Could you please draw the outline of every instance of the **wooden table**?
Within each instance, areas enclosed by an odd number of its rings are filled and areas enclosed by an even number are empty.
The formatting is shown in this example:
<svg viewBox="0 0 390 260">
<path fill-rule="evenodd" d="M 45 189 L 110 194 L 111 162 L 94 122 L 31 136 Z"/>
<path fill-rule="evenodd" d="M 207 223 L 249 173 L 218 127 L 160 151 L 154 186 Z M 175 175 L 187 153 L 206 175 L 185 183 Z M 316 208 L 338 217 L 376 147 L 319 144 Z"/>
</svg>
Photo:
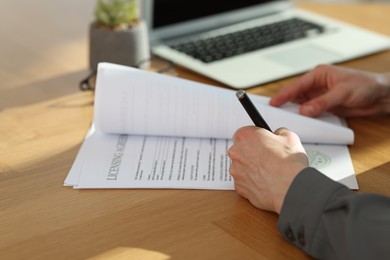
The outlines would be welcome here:
<svg viewBox="0 0 390 260">
<path fill-rule="evenodd" d="M 309 257 L 282 239 L 276 228 L 277 215 L 256 209 L 247 201 L 233 191 L 179 190 L 74 190 L 62 185 L 92 119 L 93 97 L 92 92 L 79 92 L 78 81 L 87 75 L 87 27 L 92 18 L 92 11 L 95 1 L 59 1 L 40 0 L 21 4 L 16 1 L 4 0 L 0 4 L 0 16 L 4 22 L 0 26 L 0 170 L 0 259 L 232 259 L 305 259 Z M 347 120 L 356 134 L 356 143 L 349 148 L 362 192 L 374 192 L 390 195 L 390 116 L 378 118 L 359 118 Z M 374 30 L 390 36 L 390 4 L 319 4 L 301 3 L 302 7 Z M 390 50 L 342 64 L 345 66 L 376 71 L 390 71 Z M 248 90 L 252 93 L 271 95 L 294 78 L 290 78 Z M 177 67 L 178 76 L 224 87 L 218 83 Z"/>
</svg>

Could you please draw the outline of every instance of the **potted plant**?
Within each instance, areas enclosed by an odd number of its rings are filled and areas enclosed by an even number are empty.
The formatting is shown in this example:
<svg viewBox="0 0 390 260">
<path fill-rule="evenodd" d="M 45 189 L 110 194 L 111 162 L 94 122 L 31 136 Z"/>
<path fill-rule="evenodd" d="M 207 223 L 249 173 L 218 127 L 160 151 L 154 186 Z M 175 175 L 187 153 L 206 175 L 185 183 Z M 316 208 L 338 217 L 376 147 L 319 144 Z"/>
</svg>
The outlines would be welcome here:
<svg viewBox="0 0 390 260">
<path fill-rule="evenodd" d="M 90 52 L 89 61 L 91 70 L 96 71 L 98 62 L 110 62 L 123 65 L 134 66 L 149 58 L 150 54 L 147 27 L 146 23 L 140 16 L 139 0 L 98 0 L 95 10 L 95 21 L 90 25 L 89 46 Z"/>
</svg>

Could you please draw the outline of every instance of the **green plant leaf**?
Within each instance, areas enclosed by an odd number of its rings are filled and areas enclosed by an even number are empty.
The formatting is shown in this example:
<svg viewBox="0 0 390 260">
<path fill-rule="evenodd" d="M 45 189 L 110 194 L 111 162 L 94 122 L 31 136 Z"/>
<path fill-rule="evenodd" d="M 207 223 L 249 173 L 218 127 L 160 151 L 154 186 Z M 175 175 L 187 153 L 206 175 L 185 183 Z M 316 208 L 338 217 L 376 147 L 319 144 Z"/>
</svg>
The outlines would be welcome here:
<svg viewBox="0 0 390 260">
<path fill-rule="evenodd" d="M 98 0 L 95 10 L 95 18 L 99 25 L 100 24 L 112 28 L 126 28 L 131 27 L 131 25 L 135 23 L 139 18 L 139 11 L 138 0 Z"/>
</svg>

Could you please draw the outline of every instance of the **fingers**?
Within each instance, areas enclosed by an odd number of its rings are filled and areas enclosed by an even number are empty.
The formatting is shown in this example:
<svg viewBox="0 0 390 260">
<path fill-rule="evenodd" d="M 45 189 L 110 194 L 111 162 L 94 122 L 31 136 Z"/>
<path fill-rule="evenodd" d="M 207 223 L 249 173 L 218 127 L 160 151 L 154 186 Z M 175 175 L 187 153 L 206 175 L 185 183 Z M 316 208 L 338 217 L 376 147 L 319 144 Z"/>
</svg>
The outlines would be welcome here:
<svg viewBox="0 0 390 260">
<path fill-rule="evenodd" d="M 289 129 L 283 127 L 281 128 L 277 128 L 279 129 L 275 130 L 274 134 L 281 137 L 282 138 L 290 145 L 294 147 L 300 147 L 302 146 L 299 136 L 294 132 L 289 130 Z M 301 150 L 300 148 L 298 149 Z"/>
<path fill-rule="evenodd" d="M 253 138 L 257 131 L 263 132 L 265 134 L 270 133 L 269 131 L 255 126 L 245 126 L 240 128 L 234 133 L 232 138 L 233 144 L 237 141 L 239 140 L 243 140 Z"/>
<path fill-rule="evenodd" d="M 242 138 L 245 138 L 249 133 L 251 131 L 257 127 L 251 126 L 245 126 L 236 130 L 234 134 L 233 135 L 232 140 L 233 144 L 238 140 Z"/>
<path fill-rule="evenodd" d="M 299 138 L 296 134 L 296 133 L 293 132 L 286 128 L 282 127 L 275 130 L 274 134 L 279 136 L 282 137 L 289 139 L 291 139 L 295 140 L 295 139 L 299 140 Z"/>
<path fill-rule="evenodd" d="M 316 88 L 323 88 L 327 86 L 327 78 L 333 69 L 333 66 L 329 65 L 320 65 L 311 71 L 305 74 L 297 80 L 287 86 L 283 88 L 273 97 L 271 99 L 269 104 L 272 106 L 279 106 L 285 103 L 290 101 L 302 99 L 305 95 L 306 92 L 311 91 Z"/>
<path fill-rule="evenodd" d="M 271 98 L 270 103 L 271 106 L 279 106 L 285 103 L 296 99 L 305 92 L 311 88 L 314 84 L 315 78 L 317 74 L 315 70 L 312 71 L 304 75 L 297 80 L 283 88 L 273 97 Z"/>
<path fill-rule="evenodd" d="M 302 105 L 300 108 L 300 112 L 302 115 L 311 116 L 318 116 L 325 112 L 325 111 L 330 110 L 344 103 L 344 101 L 348 98 L 347 96 L 347 92 L 342 89 L 332 89 L 326 93 L 310 100 Z"/>
<path fill-rule="evenodd" d="M 275 136 L 286 137 L 291 138 L 289 137 L 297 138 L 299 141 L 299 137 L 295 133 L 291 131 L 287 128 L 283 127 L 277 129 L 272 133 L 267 130 L 253 126 L 246 126 L 238 129 L 234 134 L 232 140 L 234 145 L 237 141 L 244 140 L 254 140 L 254 138 L 258 138 L 262 137 L 267 138 L 275 138 Z M 234 158 L 234 155 L 231 149 L 229 149 L 228 152 L 229 157 L 233 156 Z"/>
<path fill-rule="evenodd" d="M 250 140 L 253 138 L 258 138 L 261 136 L 265 136 L 267 139 L 267 135 L 271 135 L 272 137 L 272 133 L 267 130 L 253 126 L 246 126 L 238 129 L 234 134 L 232 140 L 233 140 L 233 144 L 238 141 L 241 140 Z M 286 128 L 282 127 L 277 129 L 273 132 L 274 135 L 281 136 L 285 136 L 296 135 L 295 133 Z M 253 136 L 257 134 L 257 137 Z"/>
</svg>

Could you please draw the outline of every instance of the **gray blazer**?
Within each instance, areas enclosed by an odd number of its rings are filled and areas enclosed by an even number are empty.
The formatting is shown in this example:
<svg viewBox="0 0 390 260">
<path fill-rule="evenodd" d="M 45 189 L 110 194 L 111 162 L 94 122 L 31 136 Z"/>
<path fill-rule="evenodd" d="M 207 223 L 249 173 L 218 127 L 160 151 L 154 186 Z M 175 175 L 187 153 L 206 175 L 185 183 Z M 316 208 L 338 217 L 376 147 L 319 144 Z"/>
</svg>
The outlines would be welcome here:
<svg viewBox="0 0 390 260">
<path fill-rule="evenodd" d="M 283 237 L 315 258 L 324 259 L 390 259 L 390 198 L 373 194 L 359 194 L 332 180 L 313 168 L 306 168 L 295 178 L 286 196 L 279 218 L 278 227 Z"/>
</svg>

